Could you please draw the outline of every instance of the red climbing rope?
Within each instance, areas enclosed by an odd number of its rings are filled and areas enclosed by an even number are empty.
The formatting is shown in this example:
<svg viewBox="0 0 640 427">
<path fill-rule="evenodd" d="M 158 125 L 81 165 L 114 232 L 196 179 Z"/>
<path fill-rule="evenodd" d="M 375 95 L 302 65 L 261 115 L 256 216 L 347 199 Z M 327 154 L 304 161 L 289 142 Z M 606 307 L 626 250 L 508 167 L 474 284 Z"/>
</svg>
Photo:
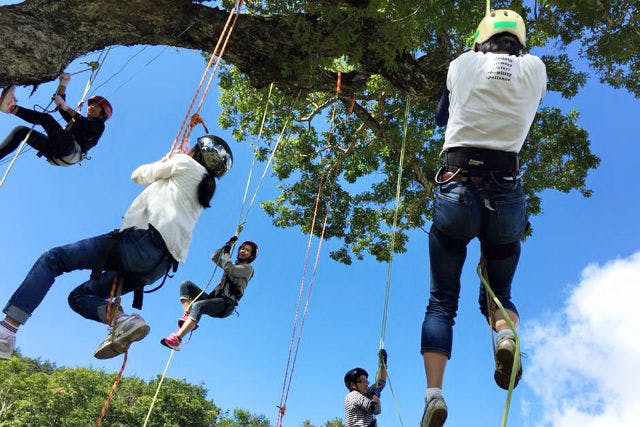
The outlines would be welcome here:
<svg viewBox="0 0 640 427">
<path fill-rule="evenodd" d="M 181 152 L 184 147 L 184 143 L 188 140 L 193 126 L 187 124 L 193 108 L 203 86 L 205 79 L 211 70 L 211 73 L 205 89 L 203 92 L 198 105 L 195 111 L 194 115 L 198 115 L 209 90 L 210 86 L 227 44 L 234 26 L 240 13 L 240 9 L 242 5 L 242 0 L 236 0 L 234 7 L 230 12 L 222 31 L 214 48 L 210 55 L 209 60 L 183 119 L 178 132 L 171 146 L 170 153 L 173 153 L 177 146 Z"/>
<path fill-rule="evenodd" d="M 319 202 L 324 184 L 324 174 L 319 181 L 318 192 L 316 197 L 307 247 L 305 257 L 302 275 L 294 317 L 287 361 L 285 368 L 285 373 L 282 388 L 276 427 L 282 427 L 282 419 L 284 415 L 286 407 L 286 402 L 288 394 L 288 383 L 290 384 L 293 369 L 290 369 L 292 361 L 293 351 L 298 323 L 298 319 L 302 297 L 305 285 L 305 279 L 309 258 L 318 210 Z"/>
<path fill-rule="evenodd" d="M 128 351 L 125 351 L 123 361 L 119 372 L 113 384 L 109 394 L 103 406 L 99 416 L 96 420 L 95 427 L 100 427 L 101 424 L 108 408 L 111 400 L 115 394 L 118 387 L 119 383 L 123 376 L 124 370 L 125 369 L 128 357 Z"/>
<path fill-rule="evenodd" d="M 123 282 L 123 280 L 120 274 L 116 273 L 112 282 L 109 299 L 107 304 L 106 313 L 106 319 L 109 326 L 113 326 L 113 321 L 120 305 L 120 299 Z M 95 423 L 95 427 L 99 427 L 102 423 L 104 417 L 107 411 L 111 401 L 119 385 L 119 383 L 122 378 L 128 357 L 128 351 L 125 351 L 123 361 L 119 372 L 112 386 L 108 396 Z"/>
</svg>

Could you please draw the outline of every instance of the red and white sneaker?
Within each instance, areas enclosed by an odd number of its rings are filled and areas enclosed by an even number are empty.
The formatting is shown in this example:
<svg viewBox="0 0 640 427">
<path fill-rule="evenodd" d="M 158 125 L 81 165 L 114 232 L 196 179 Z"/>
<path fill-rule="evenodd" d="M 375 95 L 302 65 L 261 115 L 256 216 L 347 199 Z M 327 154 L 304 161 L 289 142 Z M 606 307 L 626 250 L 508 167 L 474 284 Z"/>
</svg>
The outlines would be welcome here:
<svg viewBox="0 0 640 427">
<path fill-rule="evenodd" d="M 3 90 L 0 96 L 0 111 L 7 113 L 12 113 L 16 104 L 16 100 L 14 95 L 15 87 L 14 85 L 10 85 Z"/>
<path fill-rule="evenodd" d="M 161 344 L 176 351 L 180 351 L 180 347 L 181 339 L 174 333 L 170 333 L 168 337 L 161 339 Z"/>
</svg>

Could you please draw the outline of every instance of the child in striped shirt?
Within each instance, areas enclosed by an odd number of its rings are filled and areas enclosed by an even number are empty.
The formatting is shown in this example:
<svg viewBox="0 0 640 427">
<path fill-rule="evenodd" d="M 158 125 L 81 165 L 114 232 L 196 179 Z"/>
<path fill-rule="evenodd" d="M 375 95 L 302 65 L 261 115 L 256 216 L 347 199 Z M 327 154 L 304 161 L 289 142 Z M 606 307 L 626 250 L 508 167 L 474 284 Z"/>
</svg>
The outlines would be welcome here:
<svg viewBox="0 0 640 427">
<path fill-rule="evenodd" d="M 349 391 L 345 398 L 345 409 L 346 427 L 377 427 L 375 415 L 381 414 L 380 394 L 386 383 L 387 371 L 387 352 L 382 348 L 379 353 L 379 365 L 375 383 L 369 387 L 367 371 L 362 368 L 355 368 L 348 371 L 345 375 L 344 379 L 345 385 Z"/>
</svg>

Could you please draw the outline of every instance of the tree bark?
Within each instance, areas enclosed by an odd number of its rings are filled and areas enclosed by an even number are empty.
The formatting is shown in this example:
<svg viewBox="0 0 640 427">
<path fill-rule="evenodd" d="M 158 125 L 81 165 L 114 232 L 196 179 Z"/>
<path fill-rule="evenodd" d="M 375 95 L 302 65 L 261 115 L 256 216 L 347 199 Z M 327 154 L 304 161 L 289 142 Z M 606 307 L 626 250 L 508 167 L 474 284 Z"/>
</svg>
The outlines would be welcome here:
<svg viewBox="0 0 640 427">
<path fill-rule="evenodd" d="M 210 52 L 214 48 L 228 15 L 228 11 L 205 6 L 190 0 L 27 0 L 20 4 L 0 7 L 0 26 L 3 30 L 0 47 L 0 86 L 11 84 L 34 85 L 54 79 L 74 58 L 115 45 L 165 45 Z M 335 39 L 335 22 L 325 22 L 310 16 L 260 16 L 244 14 L 239 17 L 223 58 L 249 77 L 252 85 L 258 89 L 274 82 L 280 90 L 293 93 L 319 91 L 334 92 L 336 75 L 317 66 L 305 67 L 305 64 L 317 64 L 317 58 L 332 59 L 351 54 L 355 48 L 364 48 L 360 68 L 342 76 L 342 93 L 348 94 L 363 90 L 371 74 L 381 74 L 397 88 L 416 98 L 436 98 L 443 82 L 450 57 L 443 51 L 426 52 L 420 60 L 406 52 L 396 52 L 393 70 L 389 70 L 380 54 L 367 48 L 383 40 L 385 35 L 379 33 L 380 21 L 358 22 L 355 42 L 345 46 Z M 340 23 L 347 26 L 351 17 L 348 9 L 340 10 Z M 299 37 L 302 22 L 309 37 Z"/>
</svg>

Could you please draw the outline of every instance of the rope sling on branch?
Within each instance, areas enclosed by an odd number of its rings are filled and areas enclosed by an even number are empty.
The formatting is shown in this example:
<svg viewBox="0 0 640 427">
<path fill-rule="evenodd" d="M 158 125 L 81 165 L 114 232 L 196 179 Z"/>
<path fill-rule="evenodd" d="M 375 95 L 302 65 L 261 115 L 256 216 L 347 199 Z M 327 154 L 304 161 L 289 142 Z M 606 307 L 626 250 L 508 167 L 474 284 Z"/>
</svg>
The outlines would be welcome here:
<svg viewBox="0 0 640 427">
<path fill-rule="evenodd" d="M 73 74 L 91 70 L 91 72 L 80 100 L 77 105 L 76 112 L 79 112 L 89 91 L 103 64 L 110 49 L 110 47 L 105 50 L 101 51 L 97 60 L 89 63 L 89 68 Z M 20 155 L 36 126 L 34 123 L 25 136 L 16 150 L 0 181 L 0 188 L 2 188 L 15 162 Z M 53 102 L 52 98 L 44 109 L 48 110 Z M 67 124 L 67 129 L 73 122 L 73 120 Z"/>
</svg>

